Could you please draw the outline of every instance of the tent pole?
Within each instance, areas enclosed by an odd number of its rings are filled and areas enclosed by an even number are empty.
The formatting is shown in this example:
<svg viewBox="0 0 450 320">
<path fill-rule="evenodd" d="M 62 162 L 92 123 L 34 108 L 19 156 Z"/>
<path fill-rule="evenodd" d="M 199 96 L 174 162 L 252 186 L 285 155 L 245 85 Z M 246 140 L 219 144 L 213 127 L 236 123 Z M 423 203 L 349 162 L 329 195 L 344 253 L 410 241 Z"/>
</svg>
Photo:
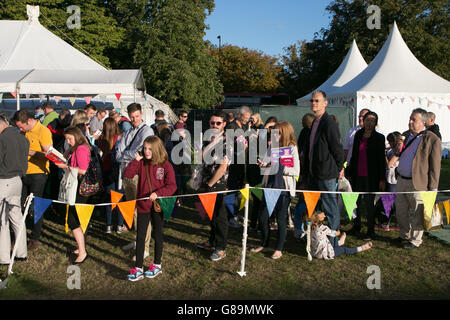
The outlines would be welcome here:
<svg viewBox="0 0 450 320">
<path fill-rule="evenodd" d="M 20 97 L 19 88 L 16 88 L 16 97 L 17 106 L 16 108 L 18 112 L 20 109 Z"/>
</svg>

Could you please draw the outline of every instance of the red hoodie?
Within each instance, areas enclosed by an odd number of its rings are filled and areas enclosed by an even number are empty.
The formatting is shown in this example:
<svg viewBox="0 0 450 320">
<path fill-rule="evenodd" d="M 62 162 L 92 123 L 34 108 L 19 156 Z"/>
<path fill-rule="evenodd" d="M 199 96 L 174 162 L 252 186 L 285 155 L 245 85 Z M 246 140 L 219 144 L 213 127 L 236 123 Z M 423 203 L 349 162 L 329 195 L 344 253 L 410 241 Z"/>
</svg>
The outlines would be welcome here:
<svg viewBox="0 0 450 320">
<path fill-rule="evenodd" d="M 171 196 L 175 193 L 177 189 L 174 170 L 169 161 L 166 161 L 163 165 L 158 165 L 150 164 L 149 169 L 149 173 L 152 189 L 159 197 Z M 150 196 L 150 192 L 143 160 L 139 161 L 133 159 L 124 170 L 123 177 L 131 179 L 138 174 L 137 195 L 136 199 L 144 198 Z M 148 213 L 151 211 L 152 201 L 148 200 L 141 200 L 136 202 L 137 212 L 140 213 Z"/>
</svg>

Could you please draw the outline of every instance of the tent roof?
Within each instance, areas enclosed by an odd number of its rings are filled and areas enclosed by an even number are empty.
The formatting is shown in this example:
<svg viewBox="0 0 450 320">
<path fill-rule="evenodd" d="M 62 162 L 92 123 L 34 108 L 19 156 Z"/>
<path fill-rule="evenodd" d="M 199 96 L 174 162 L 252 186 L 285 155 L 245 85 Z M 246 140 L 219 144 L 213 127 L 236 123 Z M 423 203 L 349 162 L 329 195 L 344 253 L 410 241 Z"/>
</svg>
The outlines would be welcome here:
<svg viewBox="0 0 450 320">
<path fill-rule="evenodd" d="M 344 94 L 355 93 L 359 91 L 376 92 L 388 92 L 440 93 L 450 93 L 450 82 L 440 77 L 425 67 L 413 54 L 409 49 L 403 39 L 399 31 L 395 21 L 387 40 L 377 55 L 367 68 L 345 85 L 338 89 L 332 94 Z"/>
<path fill-rule="evenodd" d="M 327 95 L 332 93 L 338 88 L 346 84 L 356 76 L 362 72 L 367 66 L 366 62 L 362 56 L 359 50 L 355 40 L 353 40 L 352 44 L 346 56 L 340 65 L 336 70 L 323 84 L 319 86 L 316 90 L 324 91 Z M 303 97 L 298 99 L 297 101 L 307 99 L 308 101 L 311 97 L 311 92 Z"/>
</svg>

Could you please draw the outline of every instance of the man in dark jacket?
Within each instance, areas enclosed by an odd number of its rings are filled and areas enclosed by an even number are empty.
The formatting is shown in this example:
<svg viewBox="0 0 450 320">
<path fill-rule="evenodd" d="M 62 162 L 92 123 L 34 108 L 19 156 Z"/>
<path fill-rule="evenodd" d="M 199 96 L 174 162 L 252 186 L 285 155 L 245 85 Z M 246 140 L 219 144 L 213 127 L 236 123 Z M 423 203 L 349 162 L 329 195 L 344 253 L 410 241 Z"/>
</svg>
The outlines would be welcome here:
<svg viewBox="0 0 450 320">
<path fill-rule="evenodd" d="M 428 116 L 426 124 L 426 128 L 427 130 L 433 132 L 441 141 L 442 139 L 440 132 L 439 125 L 435 124 L 435 114 L 432 112 L 428 112 Z"/>
<path fill-rule="evenodd" d="M 344 154 L 343 147 L 341 143 L 340 134 L 337 124 L 326 112 L 327 102 L 326 94 L 321 91 L 316 91 L 312 93 L 311 108 L 315 118 L 307 141 L 305 158 L 306 162 L 306 167 L 309 171 L 309 189 L 320 191 L 336 191 L 337 187 L 337 179 L 343 177 L 344 173 L 343 165 L 344 161 Z M 322 206 L 327 218 L 330 229 L 337 231 L 340 224 L 340 214 L 335 194 L 327 193 L 322 193 L 321 198 Z M 332 245 L 338 242 L 336 237 L 330 237 L 330 241 Z"/>
<path fill-rule="evenodd" d="M 9 264 L 11 248 L 10 225 L 15 234 L 17 245 L 16 257 L 22 259 L 27 257 L 26 228 L 22 217 L 21 206 L 22 184 L 21 178 L 27 173 L 28 163 L 29 141 L 16 129 L 9 126 L 6 117 L 0 114 L 0 199 L 0 264 Z M 20 237 L 18 237 L 21 229 L 22 231 Z"/>
</svg>

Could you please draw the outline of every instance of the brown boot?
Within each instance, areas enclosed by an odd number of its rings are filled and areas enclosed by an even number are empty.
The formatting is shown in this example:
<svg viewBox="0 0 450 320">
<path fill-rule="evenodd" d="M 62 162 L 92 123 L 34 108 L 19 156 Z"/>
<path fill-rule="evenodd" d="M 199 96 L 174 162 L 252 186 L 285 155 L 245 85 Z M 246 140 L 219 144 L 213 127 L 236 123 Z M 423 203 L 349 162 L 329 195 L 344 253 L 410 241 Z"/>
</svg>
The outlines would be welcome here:
<svg viewBox="0 0 450 320">
<path fill-rule="evenodd" d="M 31 251 L 37 249 L 40 245 L 41 244 L 40 241 L 34 240 L 30 240 L 28 243 L 27 250 Z"/>
</svg>

